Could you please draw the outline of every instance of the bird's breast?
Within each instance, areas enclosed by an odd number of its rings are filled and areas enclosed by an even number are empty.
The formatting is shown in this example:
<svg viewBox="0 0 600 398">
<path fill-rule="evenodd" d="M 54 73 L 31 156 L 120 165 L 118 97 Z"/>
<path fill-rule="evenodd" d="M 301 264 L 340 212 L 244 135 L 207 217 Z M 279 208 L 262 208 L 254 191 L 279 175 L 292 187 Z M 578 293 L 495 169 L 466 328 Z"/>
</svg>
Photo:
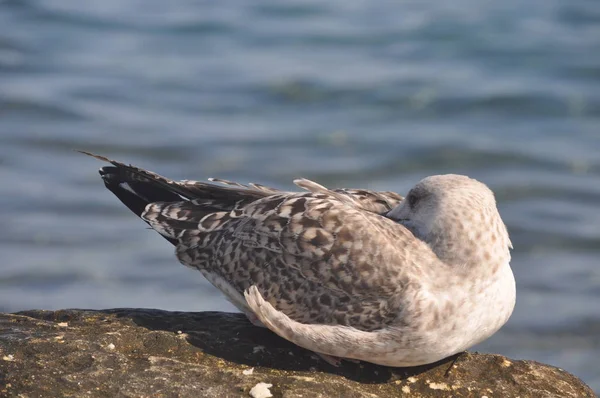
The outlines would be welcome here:
<svg viewBox="0 0 600 398">
<path fill-rule="evenodd" d="M 508 263 L 503 266 L 488 280 L 480 280 L 470 284 L 466 282 L 462 288 L 454 289 L 455 314 L 448 314 L 446 325 L 449 346 L 448 349 L 454 353 L 463 351 L 485 340 L 493 335 L 507 322 L 513 311 L 516 299 L 516 289 L 514 276 Z"/>
</svg>

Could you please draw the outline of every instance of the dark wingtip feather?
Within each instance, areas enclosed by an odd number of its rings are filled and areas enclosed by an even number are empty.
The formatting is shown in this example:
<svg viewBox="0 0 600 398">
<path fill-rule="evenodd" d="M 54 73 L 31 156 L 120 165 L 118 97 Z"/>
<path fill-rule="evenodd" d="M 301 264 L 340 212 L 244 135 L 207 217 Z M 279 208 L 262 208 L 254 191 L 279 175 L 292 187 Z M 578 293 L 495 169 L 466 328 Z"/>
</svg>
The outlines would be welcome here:
<svg viewBox="0 0 600 398">
<path fill-rule="evenodd" d="M 166 179 L 141 169 L 126 165 L 122 163 L 114 161 L 106 157 L 81 150 L 76 151 L 81 153 L 111 164 L 110 166 L 104 166 L 99 169 L 99 173 L 107 189 L 113 193 L 120 201 L 136 215 L 141 218 L 142 214 L 149 203 L 161 201 L 165 201 L 169 202 L 182 200 L 180 196 L 165 186 Z M 177 240 L 163 235 L 163 237 L 173 244 L 177 244 Z"/>
<path fill-rule="evenodd" d="M 246 186 L 239 184 L 229 183 L 234 186 L 226 187 L 194 181 L 177 182 L 141 168 L 115 161 L 106 157 L 82 150 L 77 150 L 77 152 L 111 164 L 100 168 L 99 172 L 106 187 L 110 191 L 137 216 L 147 221 L 143 216 L 145 211 L 149 204 L 158 203 L 181 203 L 191 200 L 195 211 L 200 216 L 219 211 L 230 210 L 243 203 L 249 203 L 277 192 L 261 186 Z M 157 231 L 173 244 L 178 244 L 174 234 L 156 227 Z"/>
</svg>

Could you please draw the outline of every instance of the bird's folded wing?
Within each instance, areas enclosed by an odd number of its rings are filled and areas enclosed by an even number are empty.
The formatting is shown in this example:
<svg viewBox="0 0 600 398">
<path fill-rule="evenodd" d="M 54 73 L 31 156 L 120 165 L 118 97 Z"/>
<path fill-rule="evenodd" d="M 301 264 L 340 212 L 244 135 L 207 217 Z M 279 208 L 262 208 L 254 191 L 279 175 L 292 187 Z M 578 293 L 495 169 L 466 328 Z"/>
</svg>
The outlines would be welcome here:
<svg viewBox="0 0 600 398">
<path fill-rule="evenodd" d="M 228 211 L 218 211 L 208 214 L 201 209 L 202 201 L 150 204 L 142 216 L 154 229 L 178 239 L 177 256 L 182 263 L 219 276 L 241 293 L 251 285 L 256 285 L 266 300 L 295 320 L 307 323 L 342 324 L 365 330 L 374 330 L 393 320 L 402 304 L 402 290 L 410 279 L 398 260 L 415 239 L 404 227 L 363 208 L 361 204 L 369 201 L 356 199 L 356 194 L 346 191 L 334 194 L 316 189 L 306 193 L 284 193 L 274 194 Z M 375 193 L 361 193 L 358 197 L 371 197 L 385 202 L 377 205 L 387 208 L 395 198 L 391 196 L 384 200 Z"/>
</svg>

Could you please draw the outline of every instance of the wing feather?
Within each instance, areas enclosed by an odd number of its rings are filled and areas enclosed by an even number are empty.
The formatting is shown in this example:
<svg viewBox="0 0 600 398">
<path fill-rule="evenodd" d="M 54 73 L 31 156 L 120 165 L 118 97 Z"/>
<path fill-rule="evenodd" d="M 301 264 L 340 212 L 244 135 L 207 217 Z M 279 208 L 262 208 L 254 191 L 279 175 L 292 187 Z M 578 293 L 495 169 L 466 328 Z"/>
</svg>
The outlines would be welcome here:
<svg viewBox="0 0 600 398">
<path fill-rule="evenodd" d="M 176 252 L 182 263 L 220 276 L 241 293 L 251 285 L 256 285 L 267 301 L 293 319 L 305 323 L 343 324 L 363 330 L 372 330 L 381 327 L 395 318 L 403 304 L 398 299 L 403 279 L 400 268 L 394 267 L 398 240 L 411 241 L 410 232 L 390 220 L 362 208 L 359 201 L 342 201 L 328 192 L 308 192 L 273 195 L 253 202 L 234 211 L 213 213 L 199 218 L 193 215 L 193 203 L 150 205 L 144 217 L 154 228 L 165 230 L 164 223 L 170 228 L 167 232 L 176 235 L 179 241 Z M 351 193 L 338 193 L 350 197 Z"/>
<path fill-rule="evenodd" d="M 89 155 L 113 164 L 101 172 L 104 180 L 132 210 L 175 245 L 178 259 L 184 264 L 198 269 L 230 298 L 239 301 L 248 286 L 255 285 L 263 297 L 276 308 L 297 322 L 352 326 L 361 330 L 375 330 L 391 323 L 402 309 L 401 292 L 412 279 L 403 274 L 403 268 L 397 258 L 409 259 L 410 245 L 420 244 L 404 227 L 382 216 L 402 200 L 399 194 L 355 189 L 330 189 L 307 179 L 295 180 L 296 184 L 308 192 L 284 192 L 258 184 L 245 185 L 227 180 L 211 179 L 222 186 L 190 180 L 174 181 L 143 169 L 84 152 Z M 237 306 L 245 312 L 246 308 L 240 301 Z"/>
</svg>

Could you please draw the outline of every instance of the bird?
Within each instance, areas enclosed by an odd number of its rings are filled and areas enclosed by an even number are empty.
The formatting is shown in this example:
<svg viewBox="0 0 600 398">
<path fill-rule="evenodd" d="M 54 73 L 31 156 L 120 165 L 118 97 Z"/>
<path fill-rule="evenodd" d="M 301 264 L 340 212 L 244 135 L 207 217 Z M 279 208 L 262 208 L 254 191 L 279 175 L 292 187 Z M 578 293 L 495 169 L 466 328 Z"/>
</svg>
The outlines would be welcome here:
<svg viewBox="0 0 600 398">
<path fill-rule="evenodd" d="M 507 322 L 513 311 L 516 299 L 515 279 L 510 266 L 512 243 L 498 210 L 494 194 L 485 184 L 467 176 L 452 174 L 432 175 L 421 180 L 404 196 L 394 192 L 359 189 L 329 189 L 308 179 L 293 180 L 299 191 L 284 191 L 253 183 L 245 184 L 214 178 L 206 182 L 190 180 L 175 181 L 146 170 L 85 151 L 80 152 L 111 164 L 98 170 L 105 186 L 128 208 L 175 247 L 175 255 L 182 264 L 197 270 L 257 326 L 265 327 L 292 343 L 316 353 L 334 366 L 339 366 L 342 360 L 363 361 L 385 366 L 402 367 L 430 364 L 464 351 L 493 335 Z"/>
</svg>

